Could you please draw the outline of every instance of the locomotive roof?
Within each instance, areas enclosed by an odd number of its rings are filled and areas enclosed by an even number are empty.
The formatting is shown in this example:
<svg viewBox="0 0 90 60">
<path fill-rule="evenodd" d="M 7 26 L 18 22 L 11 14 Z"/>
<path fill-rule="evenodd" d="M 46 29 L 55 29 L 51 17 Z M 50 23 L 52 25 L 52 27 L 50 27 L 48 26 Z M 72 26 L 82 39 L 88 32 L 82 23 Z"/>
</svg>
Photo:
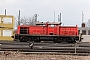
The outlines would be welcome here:
<svg viewBox="0 0 90 60">
<path fill-rule="evenodd" d="M 50 25 L 61 25 L 61 22 L 36 22 L 36 25 L 45 25 L 46 23 Z"/>
</svg>

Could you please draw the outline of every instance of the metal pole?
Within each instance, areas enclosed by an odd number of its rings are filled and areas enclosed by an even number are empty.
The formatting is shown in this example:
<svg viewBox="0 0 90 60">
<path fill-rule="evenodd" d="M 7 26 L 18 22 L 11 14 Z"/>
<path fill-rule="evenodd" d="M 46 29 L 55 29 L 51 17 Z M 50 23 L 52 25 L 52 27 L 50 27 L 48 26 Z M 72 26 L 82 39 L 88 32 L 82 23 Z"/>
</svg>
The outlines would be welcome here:
<svg viewBox="0 0 90 60">
<path fill-rule="evenodd" d="M 61 12 L 60 14 L 60 23 L 61 21 Z"/>
<path fill-rule="evenodd" d="M 37 14 L 35 14 L 35 22 L 37 22 Z"/>
<path fill-rule="evenodd" d="M 76 53 L 77 43 L 75 43 L 75 55 Z"/>
<path fill-rule="evenodd" d="M 18 21 L 18 25 L 20 25 L 20 9 L 19 12 Z"/>
<path fill-rule="evenodd" d="M 60 22 L 59 19 L 59 14 L 58 17 L 58 22 Z"/>
<path fill-rule="evenodd" d="M 83 24 L 84 17 L 83 10 L 82 13 L 82 22 Z"/>
<path fill-rule="evenodd" d="M 54 23 L 55 21 L 55 10 L 54 12 Z"/>
<path fill-rule="evenodd" d="M 6 8 L 5 10 L 5 16 L 6 14 Z"/>
</svg>

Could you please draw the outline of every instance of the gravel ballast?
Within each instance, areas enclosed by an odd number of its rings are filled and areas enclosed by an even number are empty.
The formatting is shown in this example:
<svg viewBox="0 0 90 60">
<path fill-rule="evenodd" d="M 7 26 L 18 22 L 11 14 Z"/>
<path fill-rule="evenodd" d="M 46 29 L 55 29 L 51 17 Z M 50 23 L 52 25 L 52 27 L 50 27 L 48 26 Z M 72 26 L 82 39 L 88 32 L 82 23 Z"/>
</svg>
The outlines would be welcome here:
<svg viewBox="0 0 90 60">
<path fill-rule="evenodd" d="M 83 56 L 69 55 L 62 55 L 48 54 L 22 54 L 19 52 L 2 52 L 4 53 L 0 53 L 0 60 L 90 60 L 90 56 Z"/>
</svg>

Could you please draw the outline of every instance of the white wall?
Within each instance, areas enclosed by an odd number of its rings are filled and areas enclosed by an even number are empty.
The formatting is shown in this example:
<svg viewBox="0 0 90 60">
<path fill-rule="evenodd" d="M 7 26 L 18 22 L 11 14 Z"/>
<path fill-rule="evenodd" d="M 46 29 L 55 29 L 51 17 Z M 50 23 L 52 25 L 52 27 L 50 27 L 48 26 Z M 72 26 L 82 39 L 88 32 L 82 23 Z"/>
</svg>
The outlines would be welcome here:
<svg viewBox="0 0 90 60">
<path fill-rule="evenodd" d="M 90 35 L 82 35 L 83 39 L 82 42 L 90 42 Z"/>
</svg>

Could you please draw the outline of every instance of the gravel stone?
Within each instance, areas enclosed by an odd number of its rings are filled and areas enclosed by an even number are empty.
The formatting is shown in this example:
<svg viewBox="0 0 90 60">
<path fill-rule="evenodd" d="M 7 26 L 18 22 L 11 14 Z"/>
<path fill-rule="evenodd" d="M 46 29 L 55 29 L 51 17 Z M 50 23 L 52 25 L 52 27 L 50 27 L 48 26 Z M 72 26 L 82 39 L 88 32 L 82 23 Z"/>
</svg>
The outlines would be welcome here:
<svg viewBox="0 0 90 60">
<path fill-rule="evenodd" d="M 48 54 L 22 54 L 19 52 L 5 52 L 1 54 L 0 55 L 0 60 L 90 60 L 90 56 L 83 56 L 69 55 L 62 55 Z"/>
</svg>

